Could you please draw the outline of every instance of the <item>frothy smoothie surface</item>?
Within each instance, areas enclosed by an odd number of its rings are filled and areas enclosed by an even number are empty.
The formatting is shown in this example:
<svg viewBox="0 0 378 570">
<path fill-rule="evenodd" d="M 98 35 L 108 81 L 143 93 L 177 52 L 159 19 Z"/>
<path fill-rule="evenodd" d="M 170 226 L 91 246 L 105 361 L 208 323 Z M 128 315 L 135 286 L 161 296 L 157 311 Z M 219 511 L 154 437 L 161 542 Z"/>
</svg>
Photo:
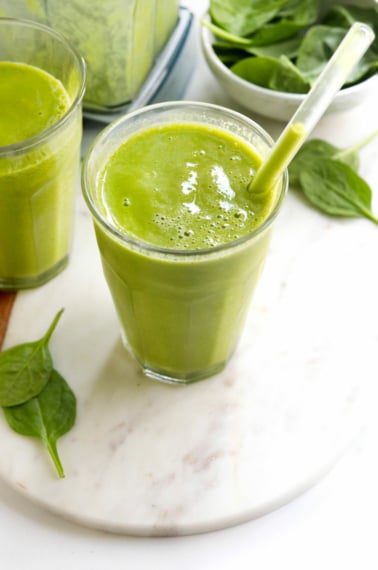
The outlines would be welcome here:
<svg viewBox="0 0 378 570">
<path fill-rule="evenodd" d="M 200 124 L 183 123 L 152 127 L 133 135 L 116 150 L 103 170 L 99 182 L 99 195 L 100 207 L 108 220 L 118 229 L 130 236 L 159 247 L 186 250 L 202 249 L 230 242 L 254 230 L 266 219 L 272 208 L 273 194 L 268 192 L 255 197 L 247 191 L 247 185 L 261 162 L 259 155 L 243 140 L 218 128 Z"/>
<path fill-rule="evenodd" d="M 0 146 L 11 145 L 28 139 L 42 132 L 57 122 L 64 116 L 70 105 L 68 94 L 59 80 L 48 73 L 36 67 L 21 63 L 0 61 Z"/>
</svg>

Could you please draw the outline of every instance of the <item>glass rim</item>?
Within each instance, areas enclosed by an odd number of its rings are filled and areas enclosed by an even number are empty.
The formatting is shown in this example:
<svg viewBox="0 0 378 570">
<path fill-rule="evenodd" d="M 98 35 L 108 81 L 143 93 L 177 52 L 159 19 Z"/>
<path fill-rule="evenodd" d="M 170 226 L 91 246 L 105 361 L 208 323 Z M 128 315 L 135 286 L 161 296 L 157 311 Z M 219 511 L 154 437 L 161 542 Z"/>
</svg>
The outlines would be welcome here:
<svg viewBox="0 0 378 570">
<path fill-rule="evenodd" d="M 21 18 L 16 18 L 0 17 L 0 27 L 4 24 L 8 25 L 32 28 L 49 35 L 53 37 L 61 43 L 73 56 L 78 66 L 80 82 L 78 92 L 67 110 L 61 118 L 55 123 L 34 136 L 19 142 L 4 146 L 0 146 L 0 157 L 7 154 L 29 150 L 43 142 L 68 121 L 84 97 L 86 81 L 86 64 L 84 59 L 76 49 L 61 33 L 46 25 L 35 21 Z M 1 59 L 0 61 L 10 61 Z"/>
<path fill-rule="evenodd" d="M 120 125 L 139 115 L 152 111 L 163 109 L 185 107 L 200 107 L 224 113 L 241 121 L 254 129 L 271 148 L 274 143 L 272 138 L 258 123 L 239 112 L 216 104 L 186 100 L 184 101 L 167 101 L 146 106 L 124 115 L 111 123 L 97 135 L 89 147 L 83 159 L 81 172 L 82 192 L 86 203 L 94 219 L 98 223 L 119 242 L 133 247 L 150 255 L 155 254 L 162 255 L 166 257 L 189 257 L 214 255 L 232 249 L 249 241 L 264 232 L 272 223 L 277 216 L 287 191 L 288 185 L 288 172 L 286 168 L 279 181 L 280 186 L 279 195 L 272 209 L 261 225 L 237 239 L 226 243 L 199 249 L 177 249 L 158 246 L 137 238 L 132 237 L 118 229 L 108 221 L 102 211 L 97 207 L 89 189 L 90 185 L 88 181 L 88 167 L 93 151 L 99 145 Z M 204 121 L 198 124 L 207 124 Z"/>
</svg>

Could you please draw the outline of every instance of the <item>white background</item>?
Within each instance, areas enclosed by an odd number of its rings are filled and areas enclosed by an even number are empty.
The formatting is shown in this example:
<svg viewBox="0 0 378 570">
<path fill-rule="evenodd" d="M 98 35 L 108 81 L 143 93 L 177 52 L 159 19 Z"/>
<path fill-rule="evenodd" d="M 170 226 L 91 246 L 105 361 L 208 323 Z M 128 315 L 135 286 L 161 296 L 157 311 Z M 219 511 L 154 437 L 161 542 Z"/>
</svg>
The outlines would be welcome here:
<svg viewBox="0 0 378 570">
<path fill-rule="evenodd" d="M 111 535 L 91 530 L 69 523 L 41 510 L 0 482 L 0 564 L 3 569 L 95 570 L 105 567 L 110 570 L 121 568 L 165 570 L 178 569 L 254 569 L 267 570 L 281 568 L 293 570 L 332 569 L 378 569 L 377 537 L 378 484 L 378 416 L 375 412 L 373 400 L 371 417 L 366 417 L 366 426 L 357 436 L 347 453 L 327 476 L 313 488 L 286 506 L 259 519 L 233 528 L 198 536 L 150 539 Z M 377 129 L 374 101 L 375 97 L 369 104 L 353 113 L 323 119 L 314 133 L 342 146 L 356 140 L 358 133 Z M 208 70 L 198 49 L 196 70 L 185 96 L 189 99 L 205 100 L 239 109 L 220 89 Z M 376 169 L 370 164 L 373 159 L 377 165 L 377 144 L 373 144 L 363 157 L 362 166 L 367 178 L 376 181 Z M 206 9 L 206 0 L 187 0 L 186 4 L 198 15 Z M 283 125 L 257 117 L 262 123 L 276 137 Z M 348 125 L 344 120 L 347 115 Z"/>
</svg>

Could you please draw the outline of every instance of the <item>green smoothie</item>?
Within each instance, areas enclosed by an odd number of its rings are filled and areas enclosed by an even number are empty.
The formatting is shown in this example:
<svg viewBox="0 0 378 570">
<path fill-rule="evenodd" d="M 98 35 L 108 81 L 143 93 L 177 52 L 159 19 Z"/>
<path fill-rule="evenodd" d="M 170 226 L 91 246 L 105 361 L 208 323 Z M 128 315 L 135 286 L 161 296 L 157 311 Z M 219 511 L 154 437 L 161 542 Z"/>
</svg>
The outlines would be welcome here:
<svg viewBox="0 0 378 570">
<path fill-rule="evenodd" d="M 143 131 L 130 138 L 112 156 L 100 178 L 102 211 L 114 226 L 131 237 L 162 248 L 196 250 L 217 246 L 236 240 L 260 226 L 270 211 L 272 198 L 271 193 L 258 200 L 247 191 L 248 184 L 261 162 L 260 158 L 250 146 L 222 130 L 199 125 L 172 124 Z"/>
<path fill-rule="evenodd" d="M 71 105 L 70 97 L 59 80 L 41 69 L 27 64 L 1 61 L 0 68 L 0 287 L 31 286 L 53 267 L 66 262 L 71 238 L 73 195 L 77 172 L 81 134 L 81 121 L 79 116 L 64 129 L 51 135 L 48 139 L 39 141 L 35 138 L 60 121 Z"/>
<path fill-rule="evenodd" d="M 49 74 L 41 69 L 25 64 L 12 62 L 0 61 L 0 107 L 1 111 L 0 118 L 0 147 L 21 142 L 35 136 L 56 123 L 64 116 L 70 105 L 69 96 L 60 82 Z"/>
<path fill-rule="evenodd" d="M 148 372 L 166 379 L 170 377 L 186 382 L 200 379 L 221 370 L 234 350 L 244 323 L 250 299 L 263 267 L 270 236 L 270 230 L 262 231 L 252 239 L 246 238 L 264 223 L 275 205 L 277 189 L 254 196 L 247 190 L 248 183 L 262 160 L 250 144 L 224 130 L 204 124 L 174 123 L 145 129 L 129 137 L 111 156 L 97 179 L 96 201 L 102 215 L 117 233 L 127 235 L 127 240 L 118 239 L 98 222 L 95 227 L 104 270 L 124 332 L 124 337 L 139 361 Z"/>
</svg>

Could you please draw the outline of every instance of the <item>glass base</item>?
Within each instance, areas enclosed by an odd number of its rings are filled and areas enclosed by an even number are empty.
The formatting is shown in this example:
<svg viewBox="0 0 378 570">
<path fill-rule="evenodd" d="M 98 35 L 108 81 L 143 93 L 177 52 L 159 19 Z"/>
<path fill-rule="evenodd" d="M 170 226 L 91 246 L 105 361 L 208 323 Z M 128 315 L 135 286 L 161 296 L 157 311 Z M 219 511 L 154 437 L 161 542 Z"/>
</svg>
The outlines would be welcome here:
<svg viewBox="0 0 378 570">
<path fill-rule="evenodd" d="M 225 367 L 226 363 L 221 363 L 221 364 L 202 370 L 195 371 L 182 375 L 169 372 L 142 365 L 143 373 L 149 378 L 153 380 L 169 384 L 176 384 L 185 385 L 204 380 L 221 372 Z"/>
<path fill-rule="evenodd" d="M 181 374 L 168 370 L 157 368 L 148 363 L 141 361 L 130 346 L 122 328 L 121 331 L 121 337 L 122 343 L 127 352 L 135 359 L 141 368 L 145 376 L 155 381 L 173 385 L 186 385 L 207 379 L 223 371 L 228 361 L 228 360 L 204 369 L 197 370 Z"/>
<path fill-rule="evenodd" d="M 44 272 L 36 276 L 25 277 L 17 278 L 0 278 L 0 290 L 17 290 L 35 288 L 40 286 L 48 282 L 62 271 L 68 264 L 69 256 L 67 255 L 55 265 Z"/>
</svg>

